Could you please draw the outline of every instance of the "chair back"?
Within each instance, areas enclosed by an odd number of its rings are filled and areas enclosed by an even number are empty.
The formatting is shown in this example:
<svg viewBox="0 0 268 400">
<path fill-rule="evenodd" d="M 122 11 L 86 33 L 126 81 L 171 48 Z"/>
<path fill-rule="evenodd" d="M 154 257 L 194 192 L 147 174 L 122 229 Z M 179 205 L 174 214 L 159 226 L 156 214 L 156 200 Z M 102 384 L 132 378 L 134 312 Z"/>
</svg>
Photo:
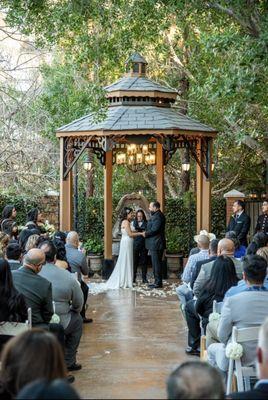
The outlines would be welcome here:
<svg viewBox="0 0 268 400">
<path fill-rule="evenodd" d="M 213 313 L 216 313 L 221 314 L 222 306 L 223 306 L 223 302 L 218 302 L 215 300 L 213 300 Z"/>
<path fill-rule="evenodd" d="M 237 327 L 233 327 L 232 334 L 232 342 L 236 342 L 242 344 L 245 342 L 249 341 L 258 340 L 258 336 L 260 328 L 260 326 L 254 326 L 256 327 L 242 328 L 238 329 Z"/>
</svg>

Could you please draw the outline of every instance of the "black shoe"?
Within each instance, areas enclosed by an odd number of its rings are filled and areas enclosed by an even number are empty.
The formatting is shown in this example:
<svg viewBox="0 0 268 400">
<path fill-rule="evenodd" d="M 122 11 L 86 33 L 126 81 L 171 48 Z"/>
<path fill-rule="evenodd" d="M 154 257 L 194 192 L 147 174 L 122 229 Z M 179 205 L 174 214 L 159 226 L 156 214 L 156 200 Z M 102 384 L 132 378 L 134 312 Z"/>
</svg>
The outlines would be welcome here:
<svg viewBox="0 0 268 400">
<path fill-rule="evenodd" d="M 77 363 L 72 364 L 71 366 L 67 367 L 68 371 L 77 371 L 82 369 L 82 365 Z"/>
<path fill-rule="evenodd" d="M 89 318 L 83 318 L 83 323 L 92 323 L 93 321 L 93 319 Z"/>
<path fill-rule="evenodd" d="M 148 288 L 153 289 L 157 288 L 161 288 L 164 286 L 162 285 L 150 284 L 149 283 Z"/>
<path fill-rule="evenodd" d="M 66 379 L 69 384 L 70 382 L 70 384 L 74 382 L 75 381 L 75 377 L 72 375 L 68 375 Z"/>
<path fill-rule="evenodd" d="M 200 351 L 199 349 L 195 349 L 189 346 L 185 349 L 186 354 L 190 355 L 199 356 L 200 356 Z"/>
</svg>

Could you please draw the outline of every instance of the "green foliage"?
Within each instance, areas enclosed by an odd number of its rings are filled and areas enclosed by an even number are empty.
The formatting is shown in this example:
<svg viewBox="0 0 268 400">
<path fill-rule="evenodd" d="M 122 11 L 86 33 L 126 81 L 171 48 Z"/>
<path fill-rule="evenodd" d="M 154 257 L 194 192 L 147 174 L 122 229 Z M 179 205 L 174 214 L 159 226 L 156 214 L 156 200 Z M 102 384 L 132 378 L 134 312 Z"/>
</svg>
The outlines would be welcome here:
<svg viewBox="0 0 268 400">
<path fill-rule="evenodd" d="M 96 237 L 87 239 L 88 240 L 84 243 L 84 247 L 88 255 L 89 254 L 94 254 L 98 255 L 103 254 L 104 247 L 103 244 L 103 240 L 100 238 Z"/>
<path fill-rule="evenodd" d="M 1 216 L 3 210 L 5 206 L 9 204 L 14 205 L 17 211 L 16 222 L 17 220 L 18 225 L 20 225 L 24 226 L 26 222 L 26 218 L 27 214 L 30 209 L 38 206 L 38 201 L 33 201 L 30 199 L 26 199 L 20 196 L 7 196 L 1 195 L 0 198 L 0 208 Z"/>
</svg>

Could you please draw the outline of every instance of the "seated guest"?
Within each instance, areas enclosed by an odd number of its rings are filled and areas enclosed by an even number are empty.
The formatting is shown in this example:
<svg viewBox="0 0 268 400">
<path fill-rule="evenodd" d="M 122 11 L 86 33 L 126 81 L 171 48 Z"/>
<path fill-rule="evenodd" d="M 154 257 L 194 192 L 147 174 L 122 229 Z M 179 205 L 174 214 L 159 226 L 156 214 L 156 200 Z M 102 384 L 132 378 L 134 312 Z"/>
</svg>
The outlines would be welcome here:
<svg viewBox="0 0 268 400">
<path fill-rule="evenodd" d="M 4 207 L 2 214 L 1 227 L 1 231 L 8 235 L 10 239 L 14 239 L 17 240 L 18 232 L 18 227 L 16 221 L 16 217 L 17 213 L 16 209 L 14 205 L 8 205 Z"/>
<path fill-rule="evenodd" d="M 198 240 L 198 238 L 200 235 L 204 235 L 208 237 L 210 241 L 210 242 L 215 239 L 216 239 L 216 237 L 213 233 L 209 233 L 205 230 L 201 230 L 199 234 L 198 236 L 198 234 L 194 236 L 194 240 L 197 244 Z M 199 247 L 195 247 L 190 250 L 189 257 L 194 254 L 198 253 L 200 250 L 200 248 Z"/>
<path fill-rule="evenodd" d="M 209 364 L 217 367 L 223 372 L 227 371 L 229 361 L 225 355 L 225 348 L 231 337 L 233 327 L 242 328 L 257 326 L 262 324 L 267 315 L 268 299 L 268 291 L 263 285 L 264 280 L 267 272 L 267 263 L 261 256 L 254 255 L 244 257 L 243 264 L 243 275 L 248 287 L 245 291 L 234 296 L 226 298 L 223 305 L 219 322 L 218 331 L 218 337 L 221 343 L 214 343 L 209 346 L 207 350 Z M 254 364 L 256 343 L 255 341 L 251 341 L 243 345 L 244 351 L 243 350 L 242 362 L 245 366 Z"/>
<path fill-rule="evenodd" d="M 38 234 L 34 234 L 30 236 L 29 236 L 25 245 L 25 251 L 26 253 L 30 250 L 34 248 L 36 248 L 38 247 L 38 243 L 40 236 Z"/>
<path fill-rule="evenodd" d="M 257 352 L 257 373 L 259 381 L 257 382 L 252 390 L 243 392 L 237 392 L 227 396 L 232 399 L 268 399 L 268 320 L 267 318 L 261 327 L 259 332 L 259 336 Z"/>
<path fill-rule="evenodd" d="M 57 239 L 56 240 L 54 236 L 53 243 L 56 248 L 56 260 L 55 265 L 59 266 L 58 267 L 68 271 L 71 272 L 71 270 L 68 264 L 67 260 L 65 244 L 61 240 Z"/>
<path fill-rule="evenodd" d="M 249 255 L 256 254 L 257 250 L 261 248 L 266 247 L 268 243 L 268 236 L 263 232 L 259 232 L 254 235 L 252 240 L 247 249 L 247 253 L 245 254 Z"/>
<path fill-rule="evenodd" d="M 208 364 L 200 361 L 189 361 L 181 364 L 176 370 L 172 372 L 167 381 L 167 397 L 169 400 L 192 399 L 225 399 L 225 390 L 222 378 L 219 372 Z"/>
<path fill-rule="evenodd" d="M 209 248 L 209 258 L 204 260 L 199 261 L 197 262 L 192 274 L 190 285 L 191 289 L 193 289 L 194 283 L 198 276 L 202 266 L 203 265 L 210 262 L 215 261 L 217 257 L 217 252 L 219 240 L 215 239 L 214 239 L 210 241 Z"/>
<path fill-rule="evenodd" d="M 13 284 L 12 276 L 8 262 L 4 259 L 0 259 L 0 300 L 1 298 L 0 307 L 0 323 L 8 321 L 11 322 L 25 322 L 27 319 L 27 309 L 25 300 L 22 294 L 18 293 Z M 7 335 L 0 335 L 0 347 L 11 338 Z"/>
<path fill-rule="evenodd" d="M 61 231 L 56 231 L 58 232 L 55 232 L 53 239 L 56 240 L 58 240 L 65 244 L 66 244 L 66 240 L 67 236 L 65 232 Z"/>
<path fill-rule="evenodd" d="M 192 274 L 197 262 L 203 260 L 209 259 L 209 238 L 205 235 L 199 235 L 197 239 L 197 243 L 200 250 L 201 251 L 190 256 L 185 267 L 183 272 L 182 279 L 183 283 L 176 288 L 176 291 L 180 301 L 181 305 L 185 305 L 187 301 L 193 299 L 192 289 L 191 291 L 190 285 Z"/>
<path fill-rule="evenodd" d="M 10 239 L 8 235 L 3 232 L 0 232 L 0 258 L 5 258 L 6 256 L 6 248 L 8 244 Z"/>
<path fill-rule="evenodd" d="M 52 241 L 46 241 L 40 245 L 40 249 L 45 252 L 46 259 L 46 263 L 38 274 L 48 280 L 52 285 L 52 298 L 55 303 L 56 313 L 60 318 L 60 322 L 64 329 L 65 339 L 65 358 L 68 370 L 76 370 L 81 369 L 81 365 L 76 363 L 76 353 L 81 339 L 83 322 L 80 314 L 83 304 L 83 294 L 79 284 L 69 272 L 60 268 L 55 265 L 56 257 L 56 249 Z"/>
<path fill-rule="evenodd" d="M 17 270 L 12 272 L 14 284 L 19 293 L 23 294 L 26 301 L 27 307 L 31 307 L 32 311 L 32 320 L 33 326 L 43 327 L 47 328 L 53 314 L 52 297 L 52 287 L 50 282 L 46 279 L 39 275 L 39 273 L 45 263 L 45 255 L 43 251 L 39 249 L 32 249 L 24 256 L 23 267 Z"/>
<path fill-rule="evenodd" d="M 84 323 L 92 322 L 92 319 L 86 318 L 85 311 L 85 307 L 87 302 L 88 292 L 88 287 L 86 283 L 82 280 L 82 275 L 88 276 L 89 270 L 87 260 L 83 252 L 78 250 L 79 244 L 79 238 L 77 232 L 73 231 L 68 233 L 66 241 L 66 254 L 68 263 L 70 266 L 72 273 L 77 272 L 78 280 L 80 282 L 84 297 L 84 302 L 81 314 Z"/>
<path fill-rule="evenodd" d="M 16 270 L 20 268 L 22 264 L 21 265 L 22 255 L 21 249 L 18 243 L 16 243 L 12 242 L 14 243 L 9 243 L 6 249 L 6 257 L 7 259 L 11 270 Z"/>
<path fill-rule="evenodd" d="M 27 243 L 29 237 L 33 235 L 39 235 L 39 231 L 36 229 L 32 229 L 26 228 L 22 230 L 19 235 L 19 244 L 21 248 L 22 252 L 23 255 L 25 252 L 26 243 Z"/>
<path fill-rule="evenodd" d="M 218 256 L 223 255 L 221 256 L 226 256 L 231 258 L 235 266 L 238 279 L 242 279 L 243 273 L 242 264 L 241 260 L 236 259 L 234 256 L 234 249 L 235 249 L 233 241 L 229 239 L 221 239 L 218 244 Z M 195 282 L 193 289 L 194 295 L 198 297 L 202 289 L 207 281 L 209 280 L 214 261 L 206 264 L 202 266 L 199 274 Z"/>
<path fill-rule="evenodd" d="M 237 238 L 236 234 L 234 231 L 230 231 L 225 234 L 225 238 L 229 239 L 233 241 L 235 247 L 234 256 L 234 257 L 239 259 L 246 255 L 246 246 L 242 246 Z"/>
<path fill-rule="evenodd" d="M 17 400 L 32 399 L 38 400 L 49 399 L 65 400 L 70 399 L 81 399 L 77 393 L 65 380 L 61 379 L 57 379 L 52 381 L 44 380 L 37 380 L 25 386 L 19 393 L 16 398 Z"/>
<path fill-rule="evenodd" d="M 261 247 L 263 248 L 258 249 L 256 254 L 264 258 L 268 264 L 268 246 L 265 247 Z"/>
<path fill-rule="evenodd" d="M 199 348 L 201 332 L 200 325 L 200 315 L 202 318 L 202 324 L 205 331 L 208 322 L 209 314 L 212 313 L 213 307 L 213 301 L 222 302 L 226 291 L 231 287 L 237 284 L 238 280 L 233 261 L 229 257 L 219 256 L 214 262 L 210 277 L 204 286 L 197 300 L 192 300 L 186 303 L 185 311 L 185 315 L 188 327 L 188 347 L 186 350 L 186 354 L 199 354 Z"/>
<path fill-rule="evenodd" d="M 5 346 L 1 359 L 2 363 L 0 375 L 1 393 L 2 398 L 9 399 L 15 399 L 18 393 L 25 385 L 38 379 L 45 379 L 49 381 L 56 379 L 63 379 L 67 377 L 62 350 L 56 339 L 51 333 L 38 329 L 34 329 L 25 332 L 11 339 Z"/>
</svg>

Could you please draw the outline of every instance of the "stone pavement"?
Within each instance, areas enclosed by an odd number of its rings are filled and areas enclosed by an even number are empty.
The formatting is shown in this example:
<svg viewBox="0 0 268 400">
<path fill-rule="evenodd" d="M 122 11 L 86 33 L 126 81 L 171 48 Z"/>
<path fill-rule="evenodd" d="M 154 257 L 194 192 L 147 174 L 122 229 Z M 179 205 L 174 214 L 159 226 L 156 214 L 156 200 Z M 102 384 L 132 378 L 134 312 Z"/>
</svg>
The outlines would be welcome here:
<svg viewBox="0 0 268 400">
<path fill-rule="evenodd" d="M 82 363 L 83 369 L 75 373 L 76 381 L 74 386 L 79 392 L 82 398 L 107 399 L 166 399 L 165 382 L 171 370 L 181 362 L 189 359 L 184 352 L 187 336 L 185 325 L 180 312 L 177 297 L 171 294 L 166 297 L 149 297 L 137 292 L 128 289 L 104 293 L 89 297 L 87 316 L 94 319 L 93 324 L 84 325 L 84 331 L 79 350 L 78 361 Z"/>
</svg>

